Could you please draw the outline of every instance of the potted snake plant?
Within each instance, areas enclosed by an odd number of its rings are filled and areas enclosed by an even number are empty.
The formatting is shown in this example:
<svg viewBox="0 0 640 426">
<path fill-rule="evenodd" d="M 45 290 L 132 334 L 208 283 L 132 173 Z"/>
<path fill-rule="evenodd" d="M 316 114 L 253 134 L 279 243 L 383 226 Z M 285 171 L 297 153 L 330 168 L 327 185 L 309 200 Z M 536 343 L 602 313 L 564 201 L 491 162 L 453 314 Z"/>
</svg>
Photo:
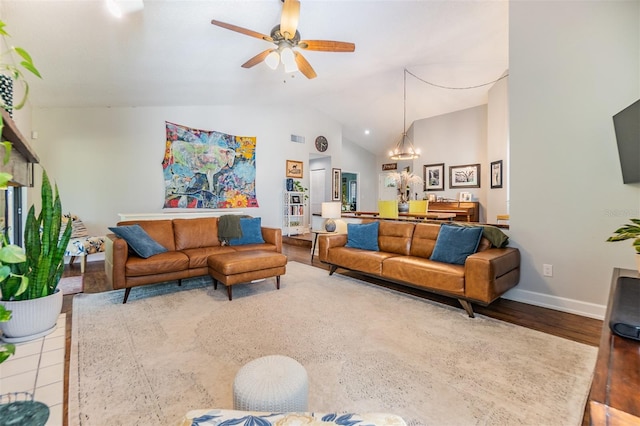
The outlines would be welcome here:
<svg viewBox="0 0 640 426">
<path fill-rule="evenodd" d="M 3 340 L 11 343 L 27 341 L 43 336 L 55 330 L 56 323 L 62 307 L 63 295 L 57 287 L 64 269 L 64 253 L 70 239 L 72 230 L 71 221 L 67 222 L 63 230 L 62 209 L 57 184 L 53 190 L 46 171 L 43 171 L 41 193 L 41 212 L 36 217 L 35 206 L 31 206 L 27 215 L 24 235 L 25 247 L 25 261 L 14 265 L 16 273 L 0 282 L 1 299 L 0 304 L 12 312 L 12 318 L 8 321 L 0 324 L 4 336 Z"/>
</svg>

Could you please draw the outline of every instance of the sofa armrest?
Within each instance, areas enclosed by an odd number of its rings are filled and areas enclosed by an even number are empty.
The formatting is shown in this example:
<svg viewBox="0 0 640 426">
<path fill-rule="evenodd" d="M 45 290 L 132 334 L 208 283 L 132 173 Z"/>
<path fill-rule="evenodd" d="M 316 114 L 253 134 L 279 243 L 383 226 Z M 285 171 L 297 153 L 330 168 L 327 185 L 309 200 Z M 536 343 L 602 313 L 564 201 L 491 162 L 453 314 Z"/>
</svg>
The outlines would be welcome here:
<svg viewBox="0 0 640 426">
<path fill-rule="evenodd" d="M 282 230 L 279 228 L 261 227 L 262 236 L 266 243 L 272 244 L 276 246 L 276 252 L 281 253 L 282 251 Z"/>
<path fill-rule="evenodd" d="M 465 297 L 469 299 L 483 302 L 488 304 L 496 299 L 519 282 L 520 274 L 520 251 L 516 248 L 509 247 L 505 248 L 492 248 L 473 254 L 466 259 L 465 266 Z"/>
<path fill-rule="evenodd" d="M 347 241 L 347 234 L 319 234 L 318 237 L 318 254 L 321 261 L 326 262 L 328 258 L 328 253 L 330 248 L 337 247 L 342 247 L 346 245 Z"/>
<path fill-rule="evenodd" d="M 105 271 L 107 278 L 113 289 L 120 289 L 126 287 L 126 283 L 125 268 L 128 257 L 128 243 L 123 239 L 118 237 L 114 234 L 107 234 L 105 241 Z"/>
</svg>

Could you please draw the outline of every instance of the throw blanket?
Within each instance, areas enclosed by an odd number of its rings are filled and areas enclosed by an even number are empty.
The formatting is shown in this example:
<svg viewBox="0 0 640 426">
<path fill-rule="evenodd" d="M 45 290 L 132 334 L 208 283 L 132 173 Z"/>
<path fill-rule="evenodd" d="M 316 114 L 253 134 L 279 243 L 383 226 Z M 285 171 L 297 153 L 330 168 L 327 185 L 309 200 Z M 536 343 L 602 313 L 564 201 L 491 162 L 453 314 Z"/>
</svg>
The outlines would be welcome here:
<svg viewBox="0 0 640 426">
<path fill-rule="evenodd" d="M 472 227 L 479 226 L 483 227 L 483 237 L 487 238 L 491 243 L 495 247 L 499 248 L 503 248 L 507 246 L 509 237 L 505 234 L 498 228 L 494 226 L 488 225 L 482 225 L 465 222 L 451 222 L 450 224 L 458 226 Z"/>
<path fill-rule="evenodd" d="M 251 217 L 247 215 L 223 215 L 219 217 L 218 224 L 218 240 L 226 244 L 231 239 L 241 238 L 243 236 L 242 229 L 240 223 L 240 218 L 245 217 Z"/>
</svg>

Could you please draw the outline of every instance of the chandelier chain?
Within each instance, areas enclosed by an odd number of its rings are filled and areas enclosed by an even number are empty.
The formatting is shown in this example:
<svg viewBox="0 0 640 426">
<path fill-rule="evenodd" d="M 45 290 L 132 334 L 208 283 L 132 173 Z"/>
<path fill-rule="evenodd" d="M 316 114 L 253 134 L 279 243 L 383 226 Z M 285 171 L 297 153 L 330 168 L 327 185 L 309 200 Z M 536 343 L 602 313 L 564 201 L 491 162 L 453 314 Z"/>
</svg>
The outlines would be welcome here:
<svg viewBox="0 0 640 426">
<path fill-rule="evenodd" d="M 425 80 L 410 71 L 405 68 L 405 73 L 408 73 L 420 81 L 431 86 L 443 89 L 452 90 L 465 90 L 478 88 L 493 84 L 509 76 L 508 73 L 492 81 L 473 86 L 461 87 L 453 87 L 441 85 L 436 84 Z M 406 81 L 406 74 L 405 79 Z M 406 87 L 405 90 L 406 92 Z"/>
<path fill-rule="evenodd" d="M 406 78 L 408 70 L 405 67 L 404 71 L 405 71 L 403 75 L 404 79 L 404 84 L 403 101 L 403 132 L 407 133 L 406 132 Z"/>
</svg>

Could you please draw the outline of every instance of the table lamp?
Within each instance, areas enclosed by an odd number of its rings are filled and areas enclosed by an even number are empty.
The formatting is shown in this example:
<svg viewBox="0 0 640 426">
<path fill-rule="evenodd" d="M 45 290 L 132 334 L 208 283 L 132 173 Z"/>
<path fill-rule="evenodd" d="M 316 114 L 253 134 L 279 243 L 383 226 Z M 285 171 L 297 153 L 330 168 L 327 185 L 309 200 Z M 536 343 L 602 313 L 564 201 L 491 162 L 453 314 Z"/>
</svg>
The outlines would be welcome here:
<svg viewBox="0 0 640 426">
<path fill-rule="evenodd" d="M 330 232 L 335 232 L 336 228 L 336 222 L 332 219 L 337 219 L 341 217 L 342 210 L 342 206 L 340 202 L 323 202 L 321 205 L 321 217 L 325 219 L 324 227 L 325 231 Z"/>
</svg>

